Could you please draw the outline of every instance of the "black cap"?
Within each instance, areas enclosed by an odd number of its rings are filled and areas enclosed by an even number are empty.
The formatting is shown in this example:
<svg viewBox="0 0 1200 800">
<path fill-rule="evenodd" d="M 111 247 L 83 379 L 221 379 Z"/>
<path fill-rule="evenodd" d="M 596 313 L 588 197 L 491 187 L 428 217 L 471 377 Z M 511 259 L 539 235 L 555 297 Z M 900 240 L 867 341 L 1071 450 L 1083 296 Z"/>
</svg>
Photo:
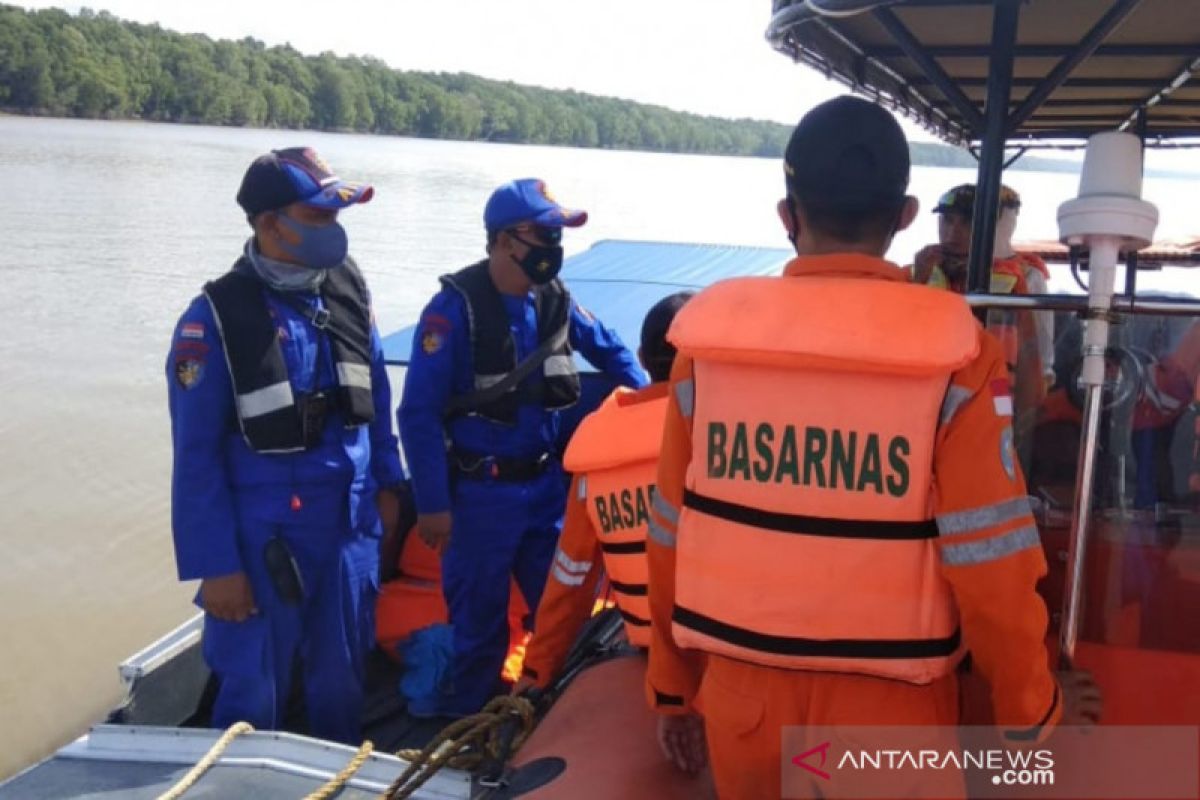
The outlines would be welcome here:
<svg viewBox="0 0 1200 800">
<path fill-rule="evenodd" d="M 251 218 L 262 212 L 279 209 L 300 201 L 320 208 L 340 209 L 356 203 L 365 203 L 373 197 L 374 190 L 372 186 L 343 181 L 335 175 L 324 160 L 312 148 L 289 148 L 273 151 L 257 158 L 247 170 L 237 195 L 237 202 Z"/>
<path fill-rule="evenodd" d="M 676 354 L 676 348 L 667 339 L 667 334 L 676 315 L 686 302 L 695 295 L 695 291 L 681 291 L 662 298 L 648 311 L 642 325 L 640 343 L 642 357 L 654 381 L 666 380 L 669 376 L 670 370 Z"/>
<path fill-rule="evenodd" d="M 843 96 L 818 105 L 800 120 L 789 141 L 784 156 L 786 179 L 790 192 L 807 206 L 832 210 L 865 211 L 897 207 L 906 196 L 910 172 L 910 158 L 907 140 L 901 127 L 890 113 L 873 103 L 851 96 Z"/>
<path fill-rule="evenodd" d="M 976 188 L 975 184 L 962 184 L 949 190 L 941 196 L 932 211 L 937 214 L 943 214 L 949 212 L 958 213 L 968 217 L 973 215 Z M 999 197 L 999 208 L 1019 209 L 1021 205 L 1019 194 L 1008 186 L 1001 185 Z"/>
</svg>

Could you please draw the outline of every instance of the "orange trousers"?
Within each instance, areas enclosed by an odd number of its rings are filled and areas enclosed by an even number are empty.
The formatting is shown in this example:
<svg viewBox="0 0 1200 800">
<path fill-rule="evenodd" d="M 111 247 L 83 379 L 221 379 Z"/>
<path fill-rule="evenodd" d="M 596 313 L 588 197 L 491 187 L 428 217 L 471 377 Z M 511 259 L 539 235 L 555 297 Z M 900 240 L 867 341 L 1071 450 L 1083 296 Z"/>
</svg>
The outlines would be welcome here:
<svg viewBox="0 0 1200 800">
<path fill-rule="evenodd" d="M 785 771 L 789 769 L 787 797 L 854 797 L 851 779 L 840 773 L 833 776 L 835 786 L 791 763 L 791 758 L 818 744 L 796 731 L 790 732 L 787 763 L 782 756 L 785 726 L 812 726 L 814 734 L 822 728 L 852 726 L 956 726 L 959 721 L 958 683 L 955 674 L 923 686 L 859 675 L 784 670 L 754 665 L 710 654 L 695 705 L 704 717 L 713 777 L 720 800 L 770 800 L 783 797 Z M 896 786 L 895 798 L 964 797 L 961 774 L 944 772 L 938 776 L 922 773 L 919 786 Z M 932 733 L 939 741 L 893 742 L 894 747 L 955 747 L 956 737 L 944 742 L 944 732 Z"/>
</svg>

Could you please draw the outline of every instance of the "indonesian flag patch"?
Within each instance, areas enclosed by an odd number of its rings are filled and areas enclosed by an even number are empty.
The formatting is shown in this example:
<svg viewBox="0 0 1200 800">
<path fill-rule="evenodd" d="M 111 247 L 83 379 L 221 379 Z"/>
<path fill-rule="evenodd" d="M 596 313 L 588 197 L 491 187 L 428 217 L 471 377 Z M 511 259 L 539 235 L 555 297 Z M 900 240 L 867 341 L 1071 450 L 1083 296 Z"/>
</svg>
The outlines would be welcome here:
<svg viewBox="0 0 1200 800">
<path fill-rule="evenodd" d="M 993 400 L 994 411 L 997 416 L 1010 417 L 1013 415 L 1013 406 L 1011 384 L 1008 378 L 1001 378 L 991 381 L 990 388 Z"/>
</svg>

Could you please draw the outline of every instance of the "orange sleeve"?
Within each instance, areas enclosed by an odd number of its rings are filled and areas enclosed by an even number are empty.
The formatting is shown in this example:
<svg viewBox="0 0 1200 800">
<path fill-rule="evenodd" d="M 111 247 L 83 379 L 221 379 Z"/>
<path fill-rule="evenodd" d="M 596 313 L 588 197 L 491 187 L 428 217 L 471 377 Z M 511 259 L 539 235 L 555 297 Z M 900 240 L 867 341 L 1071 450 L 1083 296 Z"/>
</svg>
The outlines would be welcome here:
<svg viewBox="0 0 1200 800">
<path fill-rule="evenodd" d="M 665 714 L 681 714 L 690 710 L 701 677 L 701 662 L 699 653 L 681 650 L 673 640 L 671 626 L 675 597 L 676 539 L 686 473 L 691 457 L 691 416 L 695 398 L 691 359 L 678 355 L 673 368 L 655 494 L 650 513 L 650 529 L 647 543 L 649 602 L 651 617 L 651 638 L 646 688 L 650 708 Z"/>
<path fill-rule="evenodd" d="M 587 514 L 582 484 L 584 477 L 577 474 L 572 481 L 562 531 L 545 589 L 536 612 L 535 631 L 528 646 L 522 672 L 543 689 L 559 671 L 582 626 L 588 618 L 594 605 L 596 586 L 603 568 L 602 555 L 597 537 Z"/>
<path fill-rule="evenodd" d="M 1045 559 L 1014 448 L 1012 426 L 1013 400 L 1009 376 L 998 341 L 981 330 L 981 355 L 953 376 L 943 406 L 934 457 L 935 509 L 943 574 L 951 586 L 960 611 L 963 636 L 974 662 L 991 687 L 993 707 L 997 723 L 1010 740 L 1042 740 L 1061 717 L 1061 696 L 1049 666 L 1045 642 L 1048 620 L 1046 606 L 1036 591 L 1036 583 L 1046 572 Z"/>
</svg>

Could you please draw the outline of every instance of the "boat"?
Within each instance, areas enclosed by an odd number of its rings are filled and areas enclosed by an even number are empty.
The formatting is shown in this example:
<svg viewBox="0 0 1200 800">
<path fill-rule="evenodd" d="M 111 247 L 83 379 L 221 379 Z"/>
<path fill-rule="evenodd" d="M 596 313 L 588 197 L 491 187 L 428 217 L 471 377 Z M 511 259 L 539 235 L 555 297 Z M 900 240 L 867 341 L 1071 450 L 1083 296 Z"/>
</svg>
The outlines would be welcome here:
<svg viewBox="0 0 1200 800">
<path fill-rule="evenodd" d="M 402 749 L 413 759 L 451 720 L 409 717 L 398 689 L 403 668 L 382 648 L 373 653 L 368 665 L 365 734 L 374 751 L 361 757 L 354 748 L 307 738 L 298 696 L 288 724 L 293 733 L 246 731 L 222 745 L 223 732 L 204 728 L 216 688 L 199 650 L 203 618 L 199 614 L 119 665 L 127 697 L 103 722 L 47 759 L 0 784 L 0 800 L 34 800 L 92 796 L 102 788 L 125 798 L 158 798 L 180 783 L 207 752 L 220 750 L 219 762 L 205 771 L 196 786 L 213 796 L 296 799 L 330 784 L 347 765 L 356 765 L 337 798 L 379 797 L 412 763 L 391 754 Z M 644 313 L 661 297 L 686 289 L 699 289 L 723 277 L 777 274 L 789 257 L 788 251 L 770 248 L 605 240 L 565 260 L 563 276 L 576 299 L 630 342 L 637 342 Z M 595 705 L 597 689 L 606 695 L 615 688 L 635 702 L 614 705 L 606 715 L 594 707 L 588 714 L 608 721 L 608 730 L 621 731 L 640 724 L 653 743 L 653 718 L 640 696 L 640 663 L 621 642 L 622 622 L 614 609 L 596 616 L 573 649 L 558 685 L 545 693 L 539 704 L 544 707 L 561 695 L 564 710 Z M 502 764 L 504 791 L 561 777 L 567 786 L 578 786 L 577 768 L 588 762 L 546 755 L 533 758 L 560 723 L 553 720 L 548 728 L 538 726 L 516 765 Z M 414 535 L 405 561 L 411 574 L 398 576 L 392 584 L 413 615 L 435 623 L 442 614 L 436 559 L 430 560 Z M 430 800 L 462 800 L 502 794 L 499 777 L 452 768 L 442 768 L 410 796 Z M 678 797 L 695 797 L 695 782 L 678 778 L 654 748 L 627 747 L 627 787 L 612 779 L 608 785 L 622 797 L 637 797 L 649 774 L 663 784 L 679 784 Z M 410 357 L 414 329 L 410 325 L 384 337 L 385 360 L 400 369 Z M 579 361 L 586 402 L 597 404 L 614 388 L 583 360 Z M 567 424 L 578 424 L 582 412 Z"/>
<path fill-rule="evenodd" d="M 921 125 L 944 141 L 972 148 L 979 160 L 967 300 L 978 310 L 1054 311 L 1057 323 L 1055 381 L 1026 434 L 1028 484 L 1051 571 L 1040 588 L 1052 613 L 1051 644 L 1060 665 L 1091 670 L 1106 695 L 1102 724 L 1200 725 L 1200 481 L 1200 415 L 1195 411 L 1200 368 L 1200 295 L 1185 280 L 1196 260 L 1168 249 L 1139 262 L 1136 247 L 1119 247 L 1080 233 L 1062 260 L 1071 264 L 1087 290 L 1031 296 L 998 295 L 988 290 L 1002 170 L 1025 153 L 1047 147 L 1085 147 L 1093 135 L 1119 131 L 1135 134 L 1145 146 L 1180 147 L 1200 145 L 1200 4 L 1167 0 L 773 0 L 766 35 L 774 49 Z M 500 708 L 500 747 L 469 770 L 445 766 L 414 792 L 413 797 L 498 798 L 696 797 L 710 790 L 665 768 L 650 735 L 654 723 L 642 700 L 639 663 L 620 642 L 620 622 L 603 611 L 583 631 L 566 668 L 529 720 L 512 707 Z M 107 787 L 125 797 L 157 797 L 222 740 L 222 733 L 201 728 L 210 681 L 198 652 L 199 622 L 194 619 L 121 666 L 130 695 L 107 722 L 0 787 L 0 798 L 80 797 Z M 604 241 L 569 259 L 563 277 L 582 303 L 633 342 L 643 313 L 659 296 L 734 275 L 777 274 L 789 252 L 704 245 Z M 241 797 L 297 797 L 317 789 L 355 761 L 362 765 L 344 780 L 343 798 L 384 791 L 401 772 L 437 753 L 430 748 L 402 759 L 304 738 L 302 733 L 242 732 L 201 779 Z M 367 732 L 381 751 L 427 745 L 438 731 L 407 716 L 395 690 L 396 666 L 382 656 L 373 661 Z M 1183 277 L 1175 294 L 1148 293 L 1138 285 L 1147 266 Z M 411 327 L 385 337 L 389 362 L 402 367 L 412 342 Z M 594 373 L 583 378 L 591 398 L 601 397 L 610 388 Z M 1122 287 L 1116 285 L 1118 255 L 1126 260 Z M 976 721 L 986 722 L 986 710 L 966 704 Z"/>
</svg>

